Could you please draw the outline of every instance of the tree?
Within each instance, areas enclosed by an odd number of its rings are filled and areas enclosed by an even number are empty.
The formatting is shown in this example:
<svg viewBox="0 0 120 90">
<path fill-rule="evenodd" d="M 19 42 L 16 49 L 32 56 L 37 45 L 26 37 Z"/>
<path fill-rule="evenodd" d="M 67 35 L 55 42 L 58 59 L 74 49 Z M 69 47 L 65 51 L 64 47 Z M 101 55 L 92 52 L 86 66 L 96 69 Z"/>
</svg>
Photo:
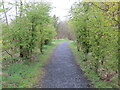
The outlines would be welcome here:
<svg viewBox="0 0 120 90">
<path fill-rule="evenodd" d="M 31 3 L 24 2 L 24 4 L 22 0 L 19 1 L 21 2 L 14 2 L 16 3 L 11 5 L 15 5 L 16 9 L 16 13 L 15 17 L 17 17 L 9 24 L 7 24 L 9 27 L 9 29 L 5 28 L 8 27 L 5 25 L 3 28 L 3 42 L 5 49 L 2 50 L 9 50 L 9 48 L 11 48 L 10 52 L 13 53 L 9 55 L 14 55 L 14 57 L 18 56 L 18 52 L 20 58 L 29 59 L 29 61 L 36 48 L 38 48 L 40 49 L 40 53 L 43 53 L 43 47 L 45 44 L 45 40 L 49 40 L 48 41 L 47 45 L 48 44 L 50 43 L 52 38 L 55 36 L 56 32 L 53 25 L 53 19 L 49 14 L 50 9 L 51 11 L 51 7 L 49 3 L 42 2 L 38 3 L 33 2 Z M 5 47 L 8 45 L 8 48 Z"/>
<path fill-rule="evenodd" d="M 81 47 L 83 52 L 85 56 L 83 61 L 85 61 L 90 64 L 89 67 L 97 73 L 101 78 L 105 78 L 106 80 L 111 80 L 112 77 L 108 77 L 112 74 L 118 74 L 118 57 L 117 59 L 118 53 L 118 35 L 118 28 L 119 26 L 118 19 L 117 17 L 119 12 L 118 3 L 113 3 L 93 2 L 84 2 L 80 3 L 77 3 L 72 6 L 70 13 L 71 13 L 71 17 L 69 21 L 70 25 L 73 27 L 76 34 L 76 38 L 78 49 L 79 52 L 80 50 L 79 48 Z M 90 52 L 92 59 L 88 58 Z M 104 73 L 105 75 L 106 73 L 106 78 L 105 77 Z"/>
</svg>

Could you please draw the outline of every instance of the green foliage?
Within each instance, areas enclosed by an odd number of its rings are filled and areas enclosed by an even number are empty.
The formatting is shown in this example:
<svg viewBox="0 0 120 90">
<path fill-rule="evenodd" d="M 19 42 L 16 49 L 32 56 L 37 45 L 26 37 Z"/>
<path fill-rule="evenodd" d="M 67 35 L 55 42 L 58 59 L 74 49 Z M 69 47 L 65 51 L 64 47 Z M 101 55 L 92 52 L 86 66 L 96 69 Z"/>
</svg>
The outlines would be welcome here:
<svg viewBox="0 0 120 90">
<path fill-rule="evenodd" d="M 71 48 L 73 53 L 74 53 L 76 60 L 76 61 L 84 73 L 85 77 L 86 75 L 89 81 L 90 79 L 93 88 L 102 88 L 100 89 L 105 88 L 103 89 L 108 88 L 113 88 L 113 87 L 117 88 L 119 87 L 115 84 L 119 82 L 116 81 L 118 81 L 118 77 L 115 76 L 114 78 L 116 78 L 114 80 L 110 82 L 110 81 L 101 80 L 100 76 L 92 69 L 91 68 L 91 62 L 83 62 L 84 58 L 84 52 L 83 51 L 79 51 L 79 53 L 76 49 L 77 45 L 73 42 L 72 42 L 69 44 Z M 90 59 L 90 61 L 92 56 L 89 56 L 88 60 L 89 59 Z M 93 57 L 92 59 L 94 59 Z"/>
<path fill-rule="evenodd" d="M 118 53 L 118 24 L 119 24 L 116 18 L 117 14 L 118 11 L 116 10 L 118 7 L 118 3 L 98 3 L 100 2 L 92 3 L 85 3 L 81 2 L 83 3 L 77 3 L 72 7 L 70 12 L 71 14 L 71 18 L 69 22 L 72 27 L 73 27 L 75 32 L 76 32 L 76 36 L 77 40 L 76 41 L 78 49 L 81 48 L 81 51 L 83 51 L 85 56 L 83 60 L 84 61 L 89 64 L 90 68 L 96 72 L 101 78 L 106 80 L 107 81 L 112 81 L 114 76 L 118 75 L 118 57 L 117 59 Z M 112 13 L 114 14 L 116 15 L 112 15 Z M 117 82 L 116 84 L 118 84 Z M 92 58 L 89 58 L 90 57 Z"/>
<path fill-rule="evenodd" d="M 17 61 L 11 64 L 10 63 L 8 67 L 6 67 L 4 65 L 3 70 L 2 87 L 5 88 L 30 88 L 35 86 L 36 88 L 36 83 L 39 83 L 39 80 L 41 80 L 43 75 L 42 75 L 44 72 L 42 67 L 47 63 L 48 58 L 51 53 L 53 49 L 54 48 L 60 43 L 64 40 L 54 40 L 50 43 L 52 44 L 46 45 L 44 45 L 43 50 L 44 50 L 44 54 L 38 54 L 37 52 L 37 56 L 35 52 L 36 57 L 34 58 L 34 62 L 31 63 L 26 60 L 22 61 L 21 59 L 21 62 Z M 4 61 L 3 62 L 4 64 Z"/>
<path fill-rule="evenodd" d="M 45 64 L 46 61 L 49 54 L 49 51 L 57 44 L 51 44 L 52 40 L 56 34 L 55 27 L 54 29 L 53 23 L 53 19 L 49 14 L 49 13 L 51 9 L 51 5 L 48 3 L 42 2 L 38 3 L 32 2 L 29 3 L 25 2 L 23 4 L 22 0 L 19 1 L 21 2 L 14 3 L 10 3 L 8 4 L 12 5 L 18 9 L 16 11 L 15 9 L 16 15 L 16 16 L 9 24 L 7 20 L 9 18 L 6 12 L 7 12 L 7 9 L 3 11 L 2 11 L 6 19 L 6 23 L 2 22 L 1 24 L 2 28 L 2 36 L 0 32 L 0 43 L 4 44 L 2 45 L 0 45 L 2 49 L 2 55 L 3 69 L 3 73 L 6 75 L 3 75 L 3 87 L 12 88 L 23 88 L 28 87 L 26 88 L 32 87 L 33 84 L 38 81 L 38 77 L 42 72 L 41 68 L 39 71 L 39 67 Z M 41 52 L 42 54 L 44 50 L 44 54 L 42 56 Z M 3 9 L 0 9 L 0 13 L 1 11 Z M 46 42 L 47 40 L 47 44 Z"/>
<path fill-rule="evenodd" d="M 16 19 L 12 21 L 9 25 L 4 24 L 2 25 L 3 35 L 3 52 L 5 52 L 5 54 L 3 54 L 3 58 L 5 59 L 9 56 L 8 55 L 12 57 L 18 57 L 18 56 L 22 58 L 30 59 L 36 48 L 38 48 L 40 49 L 40 53 L 43 53 L 42 49 L 45 44 L 46 39 L 47 40 L 47 44 L 51 42 L 52 38 L 56 35 L 55 27 L 54 29 L 52 17 L 50 17 L 49 13 L 51 9 L 51 7 L 49 3 L 39 2 L 41 3 L 30 3 L 20 4 L 19 9 L 19 15 L 17 15 Z M 19 2 L 22 3 L 22 2 L 23 1 Z"/>
</svg>

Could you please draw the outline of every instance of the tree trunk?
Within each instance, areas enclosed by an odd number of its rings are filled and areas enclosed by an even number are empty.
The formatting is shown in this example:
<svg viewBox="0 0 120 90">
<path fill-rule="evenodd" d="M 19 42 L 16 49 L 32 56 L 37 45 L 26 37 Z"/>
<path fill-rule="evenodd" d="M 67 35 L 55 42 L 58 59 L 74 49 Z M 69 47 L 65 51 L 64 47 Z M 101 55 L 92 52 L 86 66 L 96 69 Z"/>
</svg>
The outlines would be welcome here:
<svg viewBox="0 0 120 90">
<path fill-rule="evenodd" d="M 98 75 L 99 63 L 99 59 L 96 59 L 95 67 L 95 71 Z"/>
<path fill-rule="evenodd" d="M 43 50 L 42 49 L 43 45 L 41 43 L 40 47 L 40 51 L 43 55 Z"/>
<path fill-rule="evenodd" d="M 23 58 L 24 56 L 23 50 L 23 46 L 20 45 L 20 57 Z"/>
<path fill-rule="evenodd" d="M 6 23 L 8 26 L 8 20 L 7 16 L 6 11 L 4 11 L 4 12 Z M 4 0 L 2 0 L 3 8 L 5 10 L 4 3 Z"/>
</svg>

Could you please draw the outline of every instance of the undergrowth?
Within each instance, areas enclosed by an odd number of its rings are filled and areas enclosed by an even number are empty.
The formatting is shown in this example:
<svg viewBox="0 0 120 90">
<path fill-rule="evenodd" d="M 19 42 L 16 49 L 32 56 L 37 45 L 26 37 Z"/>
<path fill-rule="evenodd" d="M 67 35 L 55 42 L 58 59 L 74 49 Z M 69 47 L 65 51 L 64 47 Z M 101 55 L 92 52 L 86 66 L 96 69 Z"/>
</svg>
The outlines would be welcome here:
<svg viewBox="0 0 120 90">
<path fill-rule="evenodd" d="M 2 88 L 32 88 L 34 84 L 39 82 L 39 81 L 42 77 L 44 73 L 44 71 L 42 67 L 43 66 L 47 63 L 48 59 L 48 58 L 50 55 L 53 49 L 54 48 L 60 43 L 65 40 L 53 40 L 51 44 L 47 45 L 44 46 L 44 54 L 38 54 L 36 50 L 33 60 L 34 59 L 32 62 L 30 62 L 27 60 L 21 60 L 20 58 L 14 57 L 14 59 L 12 58 L 13 59 L 9 58 L 9 59 L 4 61 L 3 59 L 3 69 L 2 73 L 3 71 L 2 84 Z M 9 61 L 11 60 L 12 62 Z"/>
<path fill-rule="evenodd" d="M 90 69 L 90 68 L 89 64 L 83 61 L 84 60 L 84 56 L 85 56 L 83 52 L 82 51 L 82 50 L 78 52 L 77 49 L 76 44 L 75 43 L 71 41 L 69 44 L 69 45 L 71 48 L 73 53 L 74 53 L 76 60 L 77 63 L 80 67 L 84 73 L 84 74 L 88 79 L 89 80 L 91 81 L 92 85 L 92 87 L 97 88 L 115 88 L 112 86 L 116 86 L 115 83 L 117 83 L 117 80 L 112 82 L 108 82 L 100 79 L 100 78 L 96 72 L 94 70 Z M 89 59 L 91 58 L 90 56 Z"/>
</svg>

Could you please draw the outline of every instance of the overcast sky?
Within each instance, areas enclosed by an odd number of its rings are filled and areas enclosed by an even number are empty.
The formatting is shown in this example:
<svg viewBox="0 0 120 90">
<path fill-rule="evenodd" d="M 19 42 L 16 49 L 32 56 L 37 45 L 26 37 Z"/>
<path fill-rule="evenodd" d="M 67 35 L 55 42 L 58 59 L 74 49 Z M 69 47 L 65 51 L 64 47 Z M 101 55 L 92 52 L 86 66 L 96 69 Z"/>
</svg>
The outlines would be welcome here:
<svg viewBox="0 0 120 90">
<path fill-rule="evenodd" d="M 66 20 L 68 16 L 68 11 L 69 13 L 70 8 L 75 1 L 79 1 L 77 0 L 42 0 L 43 1 L 47 1 L 51 2 L 52 6 L 54 7 L 51 13 L 51 15 L 55 15 L 54 14 L 59 17 L 60 20 Z M 12 16 L 8 16 L 12 18 L 15 16 L 15 8 L 13 8 L 10 12 L 9 10 L 9 14 Z M 33 1 L 37 2 L 42 1 L 40 0 L 25 0 L 27 2 L 33 2 Z M 11 2 L 11 3 L 16 1 L 14 0 L 3 0 L 6 2 Z M 6 7 L 8 7 L 7 4 Z M 9 7 L 10 7 L 10 6 L 9 5 Z M 24 1 L 24 0 L 23 0 L 23 1 Z"/>
<path fill-rule="evenodd" d="M 65 20 L 67 18 L 68 14 L 69 11 L 72 4 L 76 1 L 78 0 L 48 0 L 52 2 L 53 6 L 54 7 L 56 7 L 52 10 L 52 14 L 54 14 L 60 18 L 61 20 Z"/>
</svg>

